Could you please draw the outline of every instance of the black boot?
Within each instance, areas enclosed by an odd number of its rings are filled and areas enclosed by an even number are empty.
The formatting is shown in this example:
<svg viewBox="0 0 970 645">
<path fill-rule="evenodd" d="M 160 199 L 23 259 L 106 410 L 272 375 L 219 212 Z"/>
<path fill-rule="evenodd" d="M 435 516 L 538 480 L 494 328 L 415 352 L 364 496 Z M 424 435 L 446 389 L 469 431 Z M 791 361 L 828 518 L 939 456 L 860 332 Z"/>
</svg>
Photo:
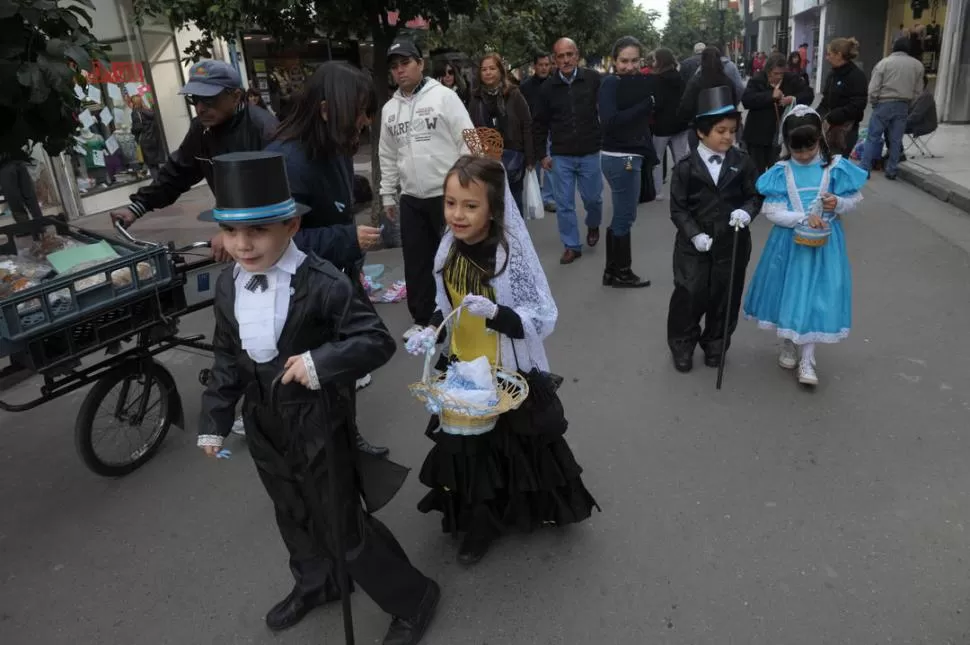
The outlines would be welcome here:
<svg viewBox="0 0 970 645">
<path fill-rule="evenodd" d="M 389 456 L 389 449 L 385 447 L 374 446 L 367 441 L 358 431 L 356 434 L 356 446 L 359 451 L 363 452 L 375 457 L 382 458 Z"/>
<path fill-rule="evenodd" d="M 643 280 L 632 271 L 631 267 L 632 263 L 631 234 L 623 236 L 612 235 L 613 267 L 613 273 L 609 286 L 616 288 L 641 288 L 650 286 L 650 280 Z M 605 275 L 603 284 L 606 284 Z"/>
<path fill-rule="evenodd" d="M 614 236 L 611 228 L 608 227 L 606 233 L 606 263 L 603 275 L 602 282 L 603 286 L 612 286 L 615 276 L 614 253 Z"/>
</svg>

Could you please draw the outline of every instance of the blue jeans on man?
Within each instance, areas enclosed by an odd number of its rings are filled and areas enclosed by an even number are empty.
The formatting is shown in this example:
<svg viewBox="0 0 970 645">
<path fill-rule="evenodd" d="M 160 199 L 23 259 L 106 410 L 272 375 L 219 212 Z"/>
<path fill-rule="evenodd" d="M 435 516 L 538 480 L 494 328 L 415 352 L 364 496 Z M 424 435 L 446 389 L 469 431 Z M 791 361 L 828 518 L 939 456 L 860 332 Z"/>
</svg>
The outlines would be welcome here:
<svg viewBox="0 0 970 645">
<path fill-rule="evenodd" d="M 874 161 L 882 156 L 883 143 L 884 135 L 888 135 L 889 145 L 889 157 L 885 166 L 885 174 L 887 178 L 895 179 L 902 154 L 903 142 L 909 108 L 909 101 L 888 101 L 874 105 L 868 128 L 861 167 L 867 171 L 871 170 Z"/>
<path fill-rule="evenodd" d="M 575 202 L 577 182 L 586 212 L 586 226 L 590 229 L 598 229 L 602 219 L 602 203 L 603 181 L 599 152 L 590 155 L 578 156 L 556 155 L 552 156 L 555 195 L 556 199 L 558 226 L 562 243 L 566 249 L 581 252 L 582 244 L 579 234 Z"/>
</svg>

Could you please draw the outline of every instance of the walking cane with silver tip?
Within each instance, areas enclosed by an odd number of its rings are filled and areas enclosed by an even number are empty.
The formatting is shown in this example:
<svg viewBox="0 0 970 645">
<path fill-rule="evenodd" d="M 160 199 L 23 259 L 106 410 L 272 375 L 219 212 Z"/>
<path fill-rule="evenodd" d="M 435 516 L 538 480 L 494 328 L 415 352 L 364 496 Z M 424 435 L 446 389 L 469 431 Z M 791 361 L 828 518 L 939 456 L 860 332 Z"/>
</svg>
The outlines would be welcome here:
<svg viewBox="0 0 970 645">
<path fill-rule="evenodd" d="M 716 389 L 720 390 L 722 385 L 723 375 L 728 346 L 732 300 L 737 258 L 740 223 L 736 223 L 734 229 L 732 247 L 732 255 L 727 294 L 726 295 L 726 305 L 721 354 L 717 374 Z"/>
</svg>

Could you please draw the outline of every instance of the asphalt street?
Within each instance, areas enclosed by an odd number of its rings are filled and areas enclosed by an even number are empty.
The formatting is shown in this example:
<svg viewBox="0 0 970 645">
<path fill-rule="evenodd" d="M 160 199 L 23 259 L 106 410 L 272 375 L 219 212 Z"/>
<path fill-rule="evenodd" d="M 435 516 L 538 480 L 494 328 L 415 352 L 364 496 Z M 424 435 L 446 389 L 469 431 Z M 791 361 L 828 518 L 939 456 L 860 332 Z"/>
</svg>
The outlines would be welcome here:
<svg viewBox="0 0 970 645">
<path fill-rule="evenodd" d="M 854 274 L 855 320 L 849 341 L 817 351 L 820 387 L 806 391 L 776 365 L 777 339 L 743 321 L 728 359 L 724 390 L 714 391 L 715 371 L 699 365 L 689 376 L 674 372 L 665 343 L 665 317 L 672 286 L 672 229 L 665 201 L 641 206 L 635 232 L 635 269 L 655 282 L 648 290 L 622 291 L 600 287 L 604 251 L 599 246 L 572 266 L 562 267 L 554 217 L 529 224 L 560 309 L 559 325 L 547 346 L 553 370 L 567 377 L 562 392 L 571 424 L 567 438 L 585 469 L 585 481 L 604 510 L 584 525 L 504 539 L 472 570 L 456 564 L 456 544 L 414 506 L 423 492 L 415 474 L 430 446 L 423 433 L 427 415 L 406 389 L 420 375 L 421 363 L 400 350 L 359 399 L 360 428 L 372 442 L 391 446 L 393 459 L 415 469 L 402 492 L 381 514 L 420 569 L 440 582 L 444 594 L 427 645 L 681 645 L 958 644 L 970 640 L 970 443 L 966 433 L 970 408 L 970 280 L 970 219 L 917 189 L 874 176 L 861 209 L 845 219 Z M 231 460 L 206 460 L 194 444 L 204 357 L 174 351 L 163 358 L 177 378 L 190 428 L 172 431 L 155 460 L 122 480 L 103 479 L 87 471 L 76 455 L 71 434 L 83 391 L 28 413 L 0 415 L 0 643 L 7 645 L 305 645 L 342 642 L 339 606 L 318 609 L 296 628 L 276 636 L 266 630 L 262 617 L 292 583 L 270 505 L 240 438 L 230 439 Z M 379 643 L 389 621 L 362 592 L 354 595 L 358 643 Z M 175 211 L 138 224 L 155 237 L 201 238 L 207 229 Z M 409 324 L 405 305 L 378 308 L 396 336 Z M 185 321 L 185 331 L 210 331 L 212 318 L 207 311 Z M 24 400 L 38 388 L 33 379 L 2 395 L 8 401 Z M 752 228 L 759 251 L 770 224 L 757 219 Z M 400 265 L 397 251 L 375 253 L 372 262 Z"/>
</svg>

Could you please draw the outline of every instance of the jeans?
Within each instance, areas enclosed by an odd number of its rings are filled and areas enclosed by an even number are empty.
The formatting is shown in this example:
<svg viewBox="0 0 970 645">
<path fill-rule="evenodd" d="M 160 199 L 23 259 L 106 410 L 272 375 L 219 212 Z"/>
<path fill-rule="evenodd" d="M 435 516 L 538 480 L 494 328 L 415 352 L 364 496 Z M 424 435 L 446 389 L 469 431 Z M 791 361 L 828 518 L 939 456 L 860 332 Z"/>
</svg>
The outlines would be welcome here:
<svg viewBox="0 0 970 645">
<path fill-rule="evenodd" d="M 602 171 L 611 189 L 612 197 L 613 213 L 609 227 L 615 236 L 622 237 L 628 235 L 636 219 L 639 196 L 643 158 L 639 156 L 616 156 L 601 154 Z M 628 161 L 631 167 L 627 169 Z"/>
<path fill-rule="evenodd" d="M 551 204 L 555 204 L 554 177 L 550 171 L 546 171 L 537 164 L 536 168 L 537 172 L 537 177 L 540 182 L 542 199 L 544 205 Z"/>
<path fill-rule="evenodd" d="M 575 204 L 575 195 L 577 183 L 586 212 L 586 227 L 591 228 L 599 228 L 602 218 L 602 204 L 603 178 L 601 170 L 600 155 L 597 153 L 583 156 L 573 156 L 557 155 L 552 157 L 553 165 L 552 172 L 554 176 L 558 226 L 561 240 L 565 248 L 581 252 L 582 246 L 579 235 Z"/>
<path fill-rule="evenodd" d="M 664 163 L 668 147 L 673 155 L 673 163 L 675 164 L 688 155 L 690 151 L 688 144 L 688 133 L 686 130 L 671 136 L 653 136 L 653 143 L 657 156 L 661 163 L 655 166 L 653 170 L 653 178 L 656 194 L 659 198 L 663 193 Z"/>
<path fill-rule="evenodd" d="M 866 170 L 871 170 L 874 159 L 881 158 L 884 134 L 888 133 L 890 145 L 889 150 L 889 158 L 885 167 L 885 175 L 890 176 L 896 176 L 902 152 L 903 137 L 905 130 L 909 107 L 909 103 L 905 101 L 891 101 L 875 105 L 870 119 L 861 167 Z"/>
</svg>

